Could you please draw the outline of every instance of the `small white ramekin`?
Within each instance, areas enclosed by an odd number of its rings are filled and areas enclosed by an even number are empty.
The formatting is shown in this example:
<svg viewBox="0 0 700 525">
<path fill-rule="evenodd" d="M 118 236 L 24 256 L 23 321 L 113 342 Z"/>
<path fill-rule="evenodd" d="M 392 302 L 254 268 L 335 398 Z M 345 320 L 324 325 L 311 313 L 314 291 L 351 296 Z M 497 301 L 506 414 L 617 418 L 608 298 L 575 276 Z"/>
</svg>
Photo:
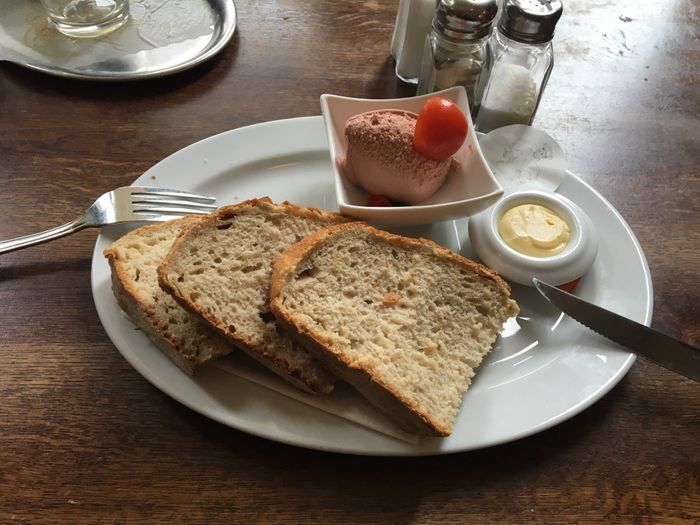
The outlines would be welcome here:
<svg viewBox="0 0 700 525">
<path fill-rule="evenodd" d="M 455 86 L 442 91 L 420 96 L 397 99 L 362 99 L 325 94 L 321 96 L 321 107 L 330 149 L 331 164 L 335 180 L 336 196 L 338 209 L 343 214 L 363 220 L 379 226 L 412 226 L 462 218 L 479 212 L 494 204 L 503 194 L 503 190 L 484 158 L 471 120 L 466 92 L 463 86 Z M 369 111 L 395 109 L 419 113 L 428 99 L 435 96 L 440 96 L 456 103 L 466 115 L 468 126 L 468 133 L 463 145 L 453 156 L 456 161 L 446 181 L 434 195 L 423 203 L 417 205 L 384 207 L 367 205 L 368 195 L 363 189 L 349 182 L 338 165 L 338 160 L 347 154 L 347 141 L 344 134 L 347 118 Z"/>
<path fill-rule="evenodd" d="M 532 279 L 536 277 L 550 284 L 559 285 L 572 281 L 585 274 L 591 267 L 596 257 L 598 249 L 598 239 L 591 220 L 581 208 L 567 198 L 555 193 L 537 190 L 530 190 L 510 193 L 497 202 L 494 206 L 469 218 L 469 236 L 472 247 L 483 263 L 497 271 L 503 277 L 516 283 L 532 286 Z M 535 257 L 522 254 L 508 246 L 499 233 L 499 223 L 504 214 L 510 209 L 523 204 L 536 204 L 551 209 L 568 223 L 570 230 L 570 239 L 566 247 L 561 253 L 548 257 Z"/>
</svg>

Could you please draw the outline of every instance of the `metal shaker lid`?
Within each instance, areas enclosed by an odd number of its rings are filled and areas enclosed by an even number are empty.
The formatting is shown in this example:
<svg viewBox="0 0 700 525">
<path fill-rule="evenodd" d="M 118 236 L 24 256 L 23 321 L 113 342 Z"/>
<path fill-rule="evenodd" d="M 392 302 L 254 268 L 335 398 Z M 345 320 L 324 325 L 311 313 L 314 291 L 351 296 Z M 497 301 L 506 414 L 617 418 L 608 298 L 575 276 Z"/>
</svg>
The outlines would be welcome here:
<svg viewBox="0 0 700 525">
<path fill-rule="evenodd" d="M 434 30 L 453 40 L 478 40 L 488 35 L 495 17 L 498 11 L 498 0 L 438 0 L 436 11 L 432 24 Z"/>
<path fill-rule="evenodd" d="M 500 32 L 514 40 L 525 43 L 544 43 L 550 41 L 553 37 L 556 24 L 561 16 L 563 7 L 561 0 L 506 0 L 502 15 L 498 25 Z"/>
</svg>

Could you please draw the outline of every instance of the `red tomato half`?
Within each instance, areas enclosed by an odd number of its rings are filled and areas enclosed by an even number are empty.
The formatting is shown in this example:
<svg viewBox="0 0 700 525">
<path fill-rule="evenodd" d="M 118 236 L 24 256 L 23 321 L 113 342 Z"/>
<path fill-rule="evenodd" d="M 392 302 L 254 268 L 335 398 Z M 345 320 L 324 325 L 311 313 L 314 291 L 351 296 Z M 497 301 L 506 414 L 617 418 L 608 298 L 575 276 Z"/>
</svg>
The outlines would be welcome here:
<svg viewBox="0 0 700 525">
<path fill-rule="evenodd" d="M 557 286 L 557 287 L 566 292 L 571 293 L 575 290 L 579 283 L 581 279 L 581 277 L 571 281 Z"/>
<path fill-rule="evenodd" d="M 376 207 L 392 207 L 392 203 L 390 199 L 383 195 L 371 195 L 368 199 L 367 206 Z"/>
<path fill-rule="evenodd" d="M 432 97 L 427 100 L 418 117 L 414 133 L 413 144 L 415 150 L 426 158 L 437 160 L 445 160 L 459 150 L 467 135 L 468 129 L 467 119 L 461 109 L 454 103 L 441 97 Z"/>
</svg>

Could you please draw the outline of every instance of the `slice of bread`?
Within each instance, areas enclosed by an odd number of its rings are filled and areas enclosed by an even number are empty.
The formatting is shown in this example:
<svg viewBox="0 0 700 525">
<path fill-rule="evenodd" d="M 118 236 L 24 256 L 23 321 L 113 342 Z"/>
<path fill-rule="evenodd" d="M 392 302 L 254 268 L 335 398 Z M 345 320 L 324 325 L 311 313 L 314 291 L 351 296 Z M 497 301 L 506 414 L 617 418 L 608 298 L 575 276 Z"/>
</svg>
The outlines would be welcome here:
<svg viewBox="0 0 700 525">
<path fill-rule="evenodd" d="M 408 430 L 423 435 L 447 436 L 451 434 L 461 403 L 475 370 L 490 350 L 507 318 L 517 314 L 519 308 L 510 297 L 510 287 L 494 272 L 430 241 L 396 236 L 358 222 L 319 230 L 291 247 L 275 262 L 271 280 L 271 308 L 277 319 L 338 376 L 351 384 L 367 398 Z"/>
<path fill-rule="evenodd" d="M 111 269 L 113 291 L 119 305 L 137 326 L 178 366 L 191 376 L 198 367 L 231 351 L 233 346 L 197 317 L 184 309 L 169 295 L 162 290 L 158 283 L 157 268 L 170 249 L 177 235 L 200 220 L 199 216 L 187 216 L 180 219 L 141 227 L 120 238 L 104 251 Z"/>
<path fill-rule="evenodd" d="M 187 308 L 196 313 L 223 335 L 255 359 L 303 390 L 316 393 L 328 393 L 336 379 L 301 347 L 280 331 L 269 308 L 269 283 L 272 261 L 293 243 L 321 227 L 348 221 L 340 215 L 297 206 L 288 203 L 274 204 L 268 199 L 254 199 L 237 205 L 227 206 L 207 216 L 180 236 L 158 270 L 161 287 Z"/>
</svg>

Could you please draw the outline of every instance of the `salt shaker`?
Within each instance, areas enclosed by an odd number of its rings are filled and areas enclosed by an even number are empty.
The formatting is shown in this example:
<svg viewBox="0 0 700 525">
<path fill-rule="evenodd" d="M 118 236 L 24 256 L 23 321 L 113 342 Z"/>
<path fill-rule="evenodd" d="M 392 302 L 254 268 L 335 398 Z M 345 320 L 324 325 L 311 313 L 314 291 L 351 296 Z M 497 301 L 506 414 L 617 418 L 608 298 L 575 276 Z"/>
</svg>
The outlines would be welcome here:
<svg viewBox="0 0 700 525">
<path fill-rule="evenodd" d="M 471 111 L 478 107 L 483 87 L 488 76 L 492 60 L 492 53 L 489 38 L 494 20 L 498 11 L 498 0 L 439 0 L 430 33 L 426 39 L 418 85 L 417 94 L 421 95 L 459 85 L 464 86 L 466 91 Z"/>
<path fill-rule="evenodd" d="M 506 0 L 498 26 L 491 39 L 494 55 L 493 64 L 488 82 L 483 92 L 480 106 L 476 112 L 475 127 L 479 132 L 488 132 L 496 128 L 512 124 L 520 124 L 531 125 L 553 66 L 553 50 L 551 42 L 556 24 L 562 13 L 562 0 Z"/>
<path fill-rule="evenodd" d="M 392 43 L 392 54 L 396 61 L 396 76 L 404 82 L 417 84 L 420 69 L 423 47 L 426 36 L 430 30 L 430 24 L 435 12 L 436 0 L 401 0 L 398 8 Z"/>
</svg>

